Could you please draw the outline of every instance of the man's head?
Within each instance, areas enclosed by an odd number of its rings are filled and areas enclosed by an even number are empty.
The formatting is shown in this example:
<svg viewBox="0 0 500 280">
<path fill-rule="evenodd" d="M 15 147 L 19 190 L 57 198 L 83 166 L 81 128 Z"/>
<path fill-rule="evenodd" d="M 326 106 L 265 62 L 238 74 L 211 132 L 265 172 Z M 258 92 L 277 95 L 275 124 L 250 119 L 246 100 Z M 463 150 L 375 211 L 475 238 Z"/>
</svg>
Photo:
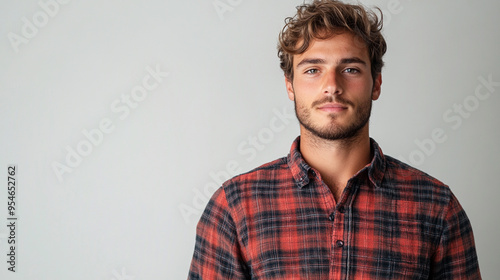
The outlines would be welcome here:
<svg viewBox="0 0 500 280">
<path fill-rule="evenodd" d="M 346 4 L 331 0 L 317 0 L 308 5 L 299 6 L 297 15 L 286 20 L 286 25 L 280 35 L 279 55 L 284 72 L 289 98 L 295 102 L 295 110 L 301 126 L 301 132 L 311 134 L 317 137 L 329 140 L 348 139 L 364 135 L 368 137 L 368 121 L 370 116 L 372 100 L 376 100 L 380 96 L 382 57 L 386 50 L 385 40 L 381 34 L 382 23 L 374 13 L 366 11 L 362 6 Z"/>
<path fill-rule="evenodd" d="M 365 44 L 368 50 L 371 64 L 371 73 L 374 80 L 381 71 L 384 64 L 382 58 L 387 48 L 386 43 L 381 33 L 382 25 L 382 19 L 377 16 L 374 12 L 366 10 L 363 6 L 357 5 L 345 4 L 339 1 L 331 0 L 315 0 L 310 4 L 301 5 L 297 7 L 297 13 L 294 17 L 290 17 L 285 20 L 285 25 L 279 36 L 278 55 L 280 59 L 280 66 L 284 72 L 287 79 L 292 80 L 294 75 L 293 68 L 293 56 L 305 52 L 313 39 L 326 39 L 336 34 L 342 33 L 347 31 L 352 33 Z"/>
</svg>

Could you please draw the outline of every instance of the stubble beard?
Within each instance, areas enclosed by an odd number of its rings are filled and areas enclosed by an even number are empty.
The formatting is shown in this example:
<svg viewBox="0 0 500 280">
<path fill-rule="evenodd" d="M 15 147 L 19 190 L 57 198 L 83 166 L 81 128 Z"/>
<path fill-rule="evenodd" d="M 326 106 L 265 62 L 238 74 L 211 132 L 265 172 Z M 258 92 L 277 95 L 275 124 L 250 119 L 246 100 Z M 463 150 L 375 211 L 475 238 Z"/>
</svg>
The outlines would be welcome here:
<svg viewBox="0 0 500 280">
<path fill-rule="evenodd" d="M 335 119 L 339 117 L 333 113 L 328 115 L 331 121 L 332 122 L 322 127 L 317 124 L 315 124 L 311 118 L 311 110 L 315 110 L 316 106 L 329 102 L 335 102 L 346 105 L 351 105 L 351 109 L 353 105 L 352 103 L 337 96 L 335 99 L 332 97 L 327 97 L 312 104 L 311 108 L 308 108 L 304 105 L 298 105 L 296 99 L 294 102 L 295 112 L 300 124 L 308 131 L 312 134 L 324 140 L 344 140 L 355 139 L 367 124 L 371 115 L 372 101 L 371 99 L 359 105 L 355 112 L 355 120 L 345 126 L 341 126 L 334 123 Z"/>
</svg>

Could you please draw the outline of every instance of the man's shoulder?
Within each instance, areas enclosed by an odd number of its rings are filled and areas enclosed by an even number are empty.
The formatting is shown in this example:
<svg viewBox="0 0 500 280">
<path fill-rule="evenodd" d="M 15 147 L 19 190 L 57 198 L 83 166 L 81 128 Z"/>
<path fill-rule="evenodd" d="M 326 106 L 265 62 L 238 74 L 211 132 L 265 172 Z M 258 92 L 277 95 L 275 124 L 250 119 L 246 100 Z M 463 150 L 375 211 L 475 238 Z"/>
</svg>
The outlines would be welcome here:
<svg viewBox="0 0 500 280">
<path fill-rule="evenodd" d="M 390 156 L 385 155 L 386 161 L 386 173 L 396 176 L 400 176 L 407 177 L 413 179 L 419 179 L 432 181 L 432 183 L 439 185 L 444 185 L 444 183 L 439 180 L 431 175 L 419 169 L 397 159 Z"/>
<path fill-rule="evenodd" d="M 449 186 L 438 179 L 419 169 L 403 162 L 390 156 L 385 156 L 386 160 L 386 171 L 384 177 L 386 182 L 399 191 L 404 191 L 412 193 L 414 195 L 429 197 L 433 197 L 440 200 L 448 201 L 452 194 Z"/>
<path fill-rule="evenodd" d="M 222 184 L 222 188 L 230 205 L 245 197 L 257 197 L 265 193 L 278 193 L 281 188 L 289 186 L 293 183 L 292 177 L 288 163 L 288 157 L 283 157 L 261 165 L 249 171 L 236 176 L 228 180 Z"/>
<path fill-rule="evenodd" d="M 287 169 L 289 169 L 287 157 L 284 157 L 268 162 L 257 167 L 249 171 L 236 176 L 224 182 L 223 187 L 228 187 L 228 186 L 254 182 L 260 180 L 269 180 L 275 177 L 279 174 L 287 174 Z"/>
</svg>

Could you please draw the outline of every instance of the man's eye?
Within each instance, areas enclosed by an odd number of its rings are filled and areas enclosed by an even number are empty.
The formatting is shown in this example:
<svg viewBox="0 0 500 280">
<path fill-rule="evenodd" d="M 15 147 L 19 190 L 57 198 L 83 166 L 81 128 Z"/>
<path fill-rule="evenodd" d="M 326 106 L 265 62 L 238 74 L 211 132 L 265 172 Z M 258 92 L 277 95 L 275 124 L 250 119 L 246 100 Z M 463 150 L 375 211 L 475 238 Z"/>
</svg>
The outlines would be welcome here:
<svg viewBox="0 0 500 280">
<path fill-rule="evenodd" d="M 314 74 L 318 73 L 318 69 L 310 69 L 305 72 L 307 74 Z"/>
<path fill-rule="evenodd" d="M 354 68 L 348 68 L 344 70 L 344 72 L 349 73 L 359 73 L 360 71 Z"/>
</svg>

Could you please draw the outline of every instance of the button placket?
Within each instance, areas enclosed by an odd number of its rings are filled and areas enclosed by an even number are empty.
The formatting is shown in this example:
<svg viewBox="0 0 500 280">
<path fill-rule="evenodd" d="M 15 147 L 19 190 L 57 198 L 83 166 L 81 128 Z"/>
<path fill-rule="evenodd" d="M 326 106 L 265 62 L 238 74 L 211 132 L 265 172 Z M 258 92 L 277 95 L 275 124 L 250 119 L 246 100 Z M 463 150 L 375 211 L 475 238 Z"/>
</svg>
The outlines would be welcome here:
<svg viewBox="0 0 500 280">
<path fill-rule="evenodd" d="M 335 219 L 335 214 L 333 213 L 331 213 L 328 218 L 329 218 L 329 220 L 333 222 Z"/>
<path fill-rule="evenodd" d="M 343 248 L 345 244 L 343 240 L 339 239 L 335 241 L 335 247 L 339 248 Z M 345 209 L 344 206 L 339 206 L 336 212 L 337 213 L 333 213 L 334 216 L 337 216 L 337 214 L 343 214 L 345 213 Z"/>
</svg>

